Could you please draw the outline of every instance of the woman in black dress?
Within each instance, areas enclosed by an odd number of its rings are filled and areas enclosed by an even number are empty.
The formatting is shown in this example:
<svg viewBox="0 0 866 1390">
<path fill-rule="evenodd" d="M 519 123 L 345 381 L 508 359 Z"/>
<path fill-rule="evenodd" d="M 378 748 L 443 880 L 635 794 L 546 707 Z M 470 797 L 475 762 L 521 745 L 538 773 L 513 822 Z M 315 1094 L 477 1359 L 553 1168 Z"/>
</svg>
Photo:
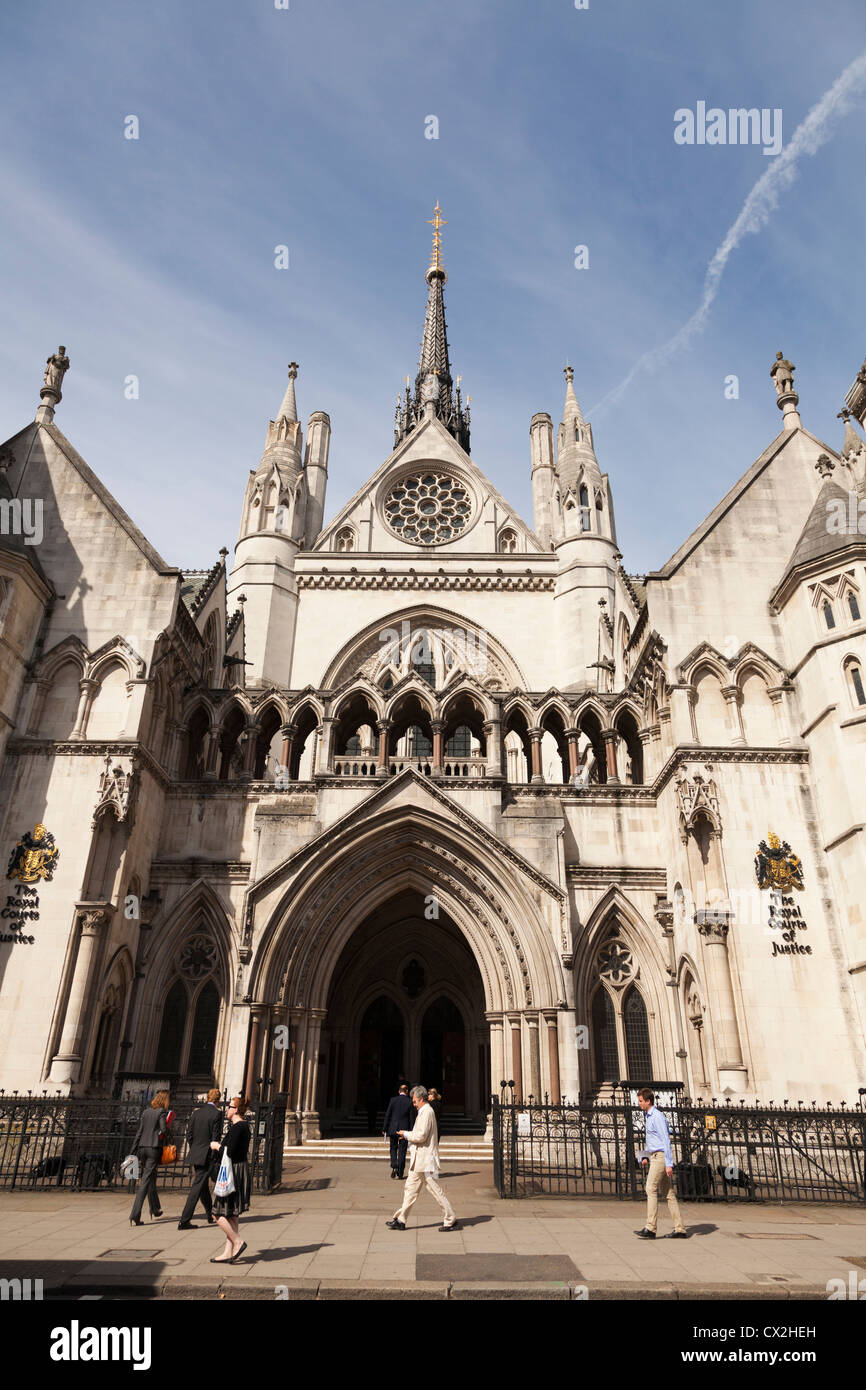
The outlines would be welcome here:
<svg viewBox="0 0 866 1390">
<path fill-rule="evenodd" d="M 221 1143 L 211 1142 L 210 1148 L 217 1151 L 217 1172 L 221 1166 L 224 1154 L 231 1160 L 235 1190 L 224 1197 L 214 1196 L 213 1213 L 226 1238 L 226 1244 L 221 1255 L 211 1259 L 211 1263 L 234 1263 L 247 1247 L 240 1239 L 238 1232 L 240 1214 L 249 1208 L 250 1179 L 247 1159 L 251 1136 L 250 1128 L 244 1118 L 249 1104 L 241 1097 L 236 1095 L 226 1109 L 226 1117 L 229 1122 L 229 1129 Z"/>
<path fill-rule="evenodd" d="M 168 1091 L 159 1091 L 141 1115 L 131 1151 L 139 1156 L 141 1176 L 130 1217 L 130 1225 L 142 1225 L 141 1214 L 146 1194 L 148 1199 L 151 1218 L 162 1217 L 156 1185 L 162 1149 L 163 1138 L 170 1126 L 173 1115 L 168 1112 L 170 1099 Z"/>
</svg>

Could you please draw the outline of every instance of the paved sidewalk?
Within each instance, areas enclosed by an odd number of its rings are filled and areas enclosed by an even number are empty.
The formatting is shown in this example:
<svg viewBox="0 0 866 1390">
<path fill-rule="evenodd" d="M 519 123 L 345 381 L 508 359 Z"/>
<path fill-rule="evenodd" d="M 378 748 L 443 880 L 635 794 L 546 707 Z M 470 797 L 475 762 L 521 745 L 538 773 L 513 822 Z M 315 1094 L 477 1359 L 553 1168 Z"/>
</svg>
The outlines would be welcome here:
<svg viewBox="0 0 866 1390">
<path fill-rule="evenodd" d="M 402 1234 L 384 1227 L 400 1199 L 400 1184 L 389 1179 L 388 1162 L 306 1162 L 293 1156 L 285 1165 L 283 1191 L 271 1197 L 253 1195 L 253 1207 L 240 1224 L 248 1249 L 237 1266 L 217 1268 L 208 1261 L 221 1250 L 222 1236 L 199 1215 L 194 1232 L 176 1230 L 184 1194 L 164 1195 L 165 1218 L 133 1229 L 127 1224 L 131 1198 L 124 1193 L 4 1192 L 0 1242 L 0 1277 L 43 1278 L 46 1296 L 217 1298 L 650 1298 L 826 1298 L 829 1279 L 866 1279 L 866 1209 L 837 1205 L 682 1204 L 689 1241 L 637 1240 L 646 1207 L 639 1203 L 592 1198 L 503 1201 L 494 1192 L 490 1165 L 445 1165 L 441 1179 L 462 1225 L 459 1232 L 439 1232 L 439 1208 L 423 1191 Z M 660 1234 L 671 1228 L 661 1203 Z"/>
</svg>

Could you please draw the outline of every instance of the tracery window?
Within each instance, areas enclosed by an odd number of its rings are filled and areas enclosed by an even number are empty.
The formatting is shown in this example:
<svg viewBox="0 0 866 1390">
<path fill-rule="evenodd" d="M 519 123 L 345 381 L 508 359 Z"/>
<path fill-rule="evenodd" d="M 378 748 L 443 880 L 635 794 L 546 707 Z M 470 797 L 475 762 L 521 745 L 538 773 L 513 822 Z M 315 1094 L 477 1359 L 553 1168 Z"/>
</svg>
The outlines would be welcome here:
<svg viewBox="0 0 866 1390">
<path fill-rule="evenodd" d="M 434 545 L 453 540 L 464 530 L 473 512 L 468 488 L 453 476 L 438 472 L 419 472 L 406 476 L 389 492 L 384 505 L 385 516 L 392 530 L 404 539 L 428 545 Z"/>
<path fill-rule="evenodd" d="M 500 553 L 515 553 L 517 550 L 517 536 L 514 530 L 509 528 L 502 531 L 499 538 L 499 549 Z"/>
<path fill-rule="evenodd" d="M 825 599 L 822 611 L 827 629 L 834 629 L 836 625 L 836 621 L 831 602 Z"/>
<path fill-rule="evenodd" d="M 351 552 L 354 548 L 354 533 L 350 527 L 344 527 L 337 532 L 336 539 L 336 549 L 340 552 Z"/>
</svg>

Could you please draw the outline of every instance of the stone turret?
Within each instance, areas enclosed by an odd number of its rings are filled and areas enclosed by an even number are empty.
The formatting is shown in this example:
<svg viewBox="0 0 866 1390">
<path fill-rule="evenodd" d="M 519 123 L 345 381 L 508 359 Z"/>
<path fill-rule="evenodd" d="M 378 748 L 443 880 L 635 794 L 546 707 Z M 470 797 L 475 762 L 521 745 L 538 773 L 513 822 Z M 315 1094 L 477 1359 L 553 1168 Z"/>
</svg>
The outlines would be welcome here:
<svg viewBox="0 0 866 1390">
<path fill-rule="evenodd" d="M 288 368 L 288 383 L 276 418 L 269 422 L 264 450 L 258 468 L 250 473 L 245 494 L 235 562 L 228 586 L 229 597 L 242 591 L 246 597 L 245 622 L 248 685 L 287 682 L 290 671 L 298 597 L 294 570 L 297 553 L 304 546 L 308 523 L 308 483 L 301 456 L 302 440 L 294 390 L 299 365 L 293 361 Z M 314 470 L 322 508 L 324 504 L 324 482 L 320 475 L 320 448 Z M 325 443 L 324 460 L 326 469 L 328 447 Z"/>
</svg>

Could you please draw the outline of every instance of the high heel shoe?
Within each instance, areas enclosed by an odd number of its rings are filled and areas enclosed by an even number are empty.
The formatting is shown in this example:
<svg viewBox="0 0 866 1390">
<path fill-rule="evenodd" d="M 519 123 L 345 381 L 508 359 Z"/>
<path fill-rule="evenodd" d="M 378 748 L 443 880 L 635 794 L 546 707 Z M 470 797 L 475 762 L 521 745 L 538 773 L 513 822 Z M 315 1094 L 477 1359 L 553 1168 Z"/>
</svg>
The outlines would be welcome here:
<svg viewBox="0 0 866 1390">
<path fill-rule="evenodd" d="M 139 1218 L 130 1218 L 130 1226 L 140 1226 L 144 1224 L 140 1216 Z"/>
</svg>

